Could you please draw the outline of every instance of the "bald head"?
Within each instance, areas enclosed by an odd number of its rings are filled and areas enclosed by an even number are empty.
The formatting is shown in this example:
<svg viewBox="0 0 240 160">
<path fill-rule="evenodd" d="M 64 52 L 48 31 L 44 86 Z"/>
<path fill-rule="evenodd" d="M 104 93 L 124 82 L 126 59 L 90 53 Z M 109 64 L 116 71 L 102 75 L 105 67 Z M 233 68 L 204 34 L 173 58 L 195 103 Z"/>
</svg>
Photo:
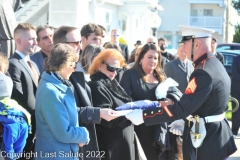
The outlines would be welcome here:
<svg viewBox="0 0 240 160">
<path fill-rule="evenodd" d="M 152 36 L 148 37 L 148 38 L 146 42 L 147 43 L 152 43 L 157 45 L 157 41 L 158 42 L 156 37 Z"/>
</svg>

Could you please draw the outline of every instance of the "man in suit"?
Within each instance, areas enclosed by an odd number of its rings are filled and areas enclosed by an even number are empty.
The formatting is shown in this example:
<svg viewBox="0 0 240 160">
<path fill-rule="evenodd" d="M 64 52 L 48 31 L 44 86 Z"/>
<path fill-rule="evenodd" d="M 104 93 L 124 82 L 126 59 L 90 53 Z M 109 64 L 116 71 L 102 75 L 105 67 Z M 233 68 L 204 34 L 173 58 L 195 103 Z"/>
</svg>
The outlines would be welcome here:
<svg viewBox="0 0 240 160">
<path fill-rule="evenodd" d="M 111 119 L 117 118 L 111 114 L 114 112 L 110 109 L 101 109 L 97 107 L 92 107 L 92 100 L 91 91 L 85 80 L 84 75 L 85 74 L 77 69 L 72 74 L 69 79 L 72 84 L 74 88 L 74 94 L 76 102 L 78 108 L 79 118 L 79 124 L 80 126 L 84 126 L 88 129 L 90 138 L 90 140 L 89 144 L 82 147 L 81 146 L 80 152 L 85 156 L 86 156 L 88 152 L 92 152 L 91 151 L 95 152 L 99 151 L 98 146 L 95 125 L 96 124 L 94 123 L 99 124 L 102 118 L 108 121 L 113 120 Z M 79 45 L 80 37 L 79 32 L 77 28 L 68 26 L 60 26 L 55 32 L 53 36 L 53 42 L 55 46 L 58 43 L 66 43 L 71 46 L 76 50 L 76 53 L 78 53 L 80 49 L 80 43 Z M 100 158 L 101 157 L 83 157 L 83 160 L 87 159 L 88 160 L 99 160 Z"/>
<path fill-rule="evenodd" d="M 237 56 L 233 58 L 232 68 L 232 72 L 231 87 L 231 96 L 235 98 L 240 102 L 240 56 Z M 237 111 L 232 114 L 232 131 L 235 137 L 238 133 L 238 131 L 240 127 L 240 109 L 237 110 Z M 233 107 L 235 107 L 235 103 L 233 103 Z"/>
<path fill-rule="evenodd" d="M 36 29 L 32 24 L 26 23 L 21 23 L 14 29 L 14 38 L 16 45 L 16 51 L 9 60 L 9 73 L 13 81 L 13 90 L 11 98 L 15 100 L 22 106 L 31 114 L 32 128 L 32 134 L 29 134 L 26 145 L 24 149 L 24 153 L 29 153 L 33 151 L 35 134 L 35 118 L 34 114 L 35 110 L 35 95 L 38 83 L 39 70 L 34 62 L 30 60 L 30 56 L 29 55 L 33 53 L 37 43 Z M 22 159 L 26 159 L 28 157 L 22 157 Z"/>
<path fill-rule="evenodd" d="M 101 28 L 97 25 L 92 23 L 87 23 L 89 24 L 84 25 L 81 30 L 80 32 L 81 34 L 82 50 L 83 51 L 88 44 L 96 44 L 100 46 L 102 43 L 102 38 L 103 32 Z"/>
<path fill-rule="evenodd" d="M 129 55 L 128 46 L 124 44 L 119 43 L 119 41 L 120 35 L 118 30 L 117 29 L 113 29 L 111 32 L 111 37 L 110 35 L 111 39 L 110 42 L 117 44 L 121 49 L 122 50 L 122 54 L 125 59 L 125 62 L 128 62 Z"/>
<path fill-rule="evenodd" d="M 166 64 L 164 68 L 165 73 L 167 77 L 170 77 L 175 80 L 179 84 L 178 88 L 183 94 L 185 90 L 189 81 L 189 78 L 192 73 L 194 70 L 194 68 L 191 61 L 187 58 L 187 56 L 186 52 L 184 52 L 183 48 L 183 44 L 180 44 L 177 53 L 178 57 L 175 59 L 167 63 Z"/>
<path fill-rule="evenodd" d="M 49 55 L 51 50 L 53 47 L 53 43 L 52 39 L 53 33 L 53 28 L 49 26 L 45 25 L 41 25 L 37 27 L 37 32 L 36 30 L 38 46 L 42 49 L 41 50 L 35 53 L 31 56 L 30 57 L 31 60 L 36 63 L 38 68 L 40 72 L 42 72 L 44 67 L 44 59 Z"/>
<path fill-rule="evenodd" d="M 223 57 L 222 53 L 218 52 L 216 52 L 217 44 L 217 40 L 216 39 L 212 37 L 211 45 L 212 51 L 212 52 L 215 56 L 218 60 L 219 58 L 219 60 L 224 66 L 224 55 Z"/>
</svg>

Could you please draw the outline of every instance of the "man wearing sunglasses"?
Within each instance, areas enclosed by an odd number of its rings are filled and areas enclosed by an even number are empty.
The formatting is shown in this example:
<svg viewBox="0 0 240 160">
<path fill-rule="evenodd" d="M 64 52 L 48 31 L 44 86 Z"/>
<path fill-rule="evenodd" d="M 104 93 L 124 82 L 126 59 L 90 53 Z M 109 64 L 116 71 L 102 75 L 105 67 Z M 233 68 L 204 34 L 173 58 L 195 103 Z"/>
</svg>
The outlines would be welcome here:
<svg viewBox="0 0 240 160">
<path fill-rule="evenodd" d="M 90 140 L 89 144 L 82 147 L 81 148 L 79 152 L 83 153 L 83 155 L 87 156 L 87 151 L 92 151 L 96 152 L 99 150 L 98 147 L 96 132 L 95 128 L 95 124 L 99 124 L 102 118 L 108 121 L 109 121 L 117 117 L 112 114 L 114 111 L 110 109 L 101 109 L 97 107 L 92 107 L 92 97 L 91 90 L 85 80 L 83 72 L 78 71 L 77 66 L 79 65 L 79 61 L 78 64 L 72 65 L 72 67 L 77 70 L 71 74 L 70 79 L 69 79 L 73 86 L 74 90 L 74 94 L 76 102 L 78 108 L 79 118 L 79 124 L 80 126 L 84 126 L 88 129 L 89 133 Z M 58 43 L 65 43 L 71 46 L 76 49 L 76 54 L 79 53 L 80 45 L 79 43 L 80 39 L 79 31 L 75 27 L 67 26 L 60 26 L 55 32 L 53 36 L 53 42 L 55 46 Z M 91 157 L 92 158 L 87 157 L 83 157 L 83 160 L 87 159 L 88 160 L 97 160 L 101 158 Z M 114 70 L 115 72 L 115 68 L 110 68 L 110 70 Z"/>
<path fill-rule="evenodd" d="M 122 44 L 119 42 L 120 36 L 120 34 L 118 30 L 117 29 L 113 29 L 111 32 L 111 40 L 110 42 L 117 44 L 121 49 L 122 50 L 122 54 L 125 59 L 125 62 L 128 62 L 129 55 L 128 46 L 124 44 Z"/>
</svg>

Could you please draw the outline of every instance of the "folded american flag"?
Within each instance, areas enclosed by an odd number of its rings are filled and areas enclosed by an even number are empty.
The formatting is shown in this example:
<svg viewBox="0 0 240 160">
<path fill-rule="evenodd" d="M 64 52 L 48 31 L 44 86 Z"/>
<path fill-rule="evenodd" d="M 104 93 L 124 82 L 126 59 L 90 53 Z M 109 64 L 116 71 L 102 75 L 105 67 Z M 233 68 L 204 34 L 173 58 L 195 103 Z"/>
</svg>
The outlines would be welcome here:
<svg viewBox="0 0 240 160">
<path fill-rule="evenodd" d="M 139 100 L 141 101 L 130 102 L 117 107 L 115 110 L 130 110 L 139 109 L 143 110 L 153 108 L 159 107 L 160 105 L 158 101 L 143 100 Z"/>
</svg>

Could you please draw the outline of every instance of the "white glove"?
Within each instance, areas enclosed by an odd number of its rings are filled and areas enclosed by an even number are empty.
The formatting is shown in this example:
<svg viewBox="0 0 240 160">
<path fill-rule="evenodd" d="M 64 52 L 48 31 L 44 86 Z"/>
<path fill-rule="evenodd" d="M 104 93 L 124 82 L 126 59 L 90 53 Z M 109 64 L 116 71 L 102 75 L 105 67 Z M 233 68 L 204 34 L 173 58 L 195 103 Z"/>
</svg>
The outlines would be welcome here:
<svg viewBox="0 0 240 160">
<path fill-rule="evenodd" d="M 126 114 L 125 117 L 129 120 L 135 125 L 139 125 L 145 122 L 143 120 L 143 115 L 142 110 L 138 109 L 136 109 L 131 112 Z"/>
<path fill-rule="evenodd" d="M 169 125 L 167 126 L 172 127 L 168 130 L 171 132 L 176 135 L 178 135 L 182 136 L 183 134 L 185 122 L 184 120 L 180 119 L 181 120 L 177 120 L 173 122 Z"/>
</svg>

